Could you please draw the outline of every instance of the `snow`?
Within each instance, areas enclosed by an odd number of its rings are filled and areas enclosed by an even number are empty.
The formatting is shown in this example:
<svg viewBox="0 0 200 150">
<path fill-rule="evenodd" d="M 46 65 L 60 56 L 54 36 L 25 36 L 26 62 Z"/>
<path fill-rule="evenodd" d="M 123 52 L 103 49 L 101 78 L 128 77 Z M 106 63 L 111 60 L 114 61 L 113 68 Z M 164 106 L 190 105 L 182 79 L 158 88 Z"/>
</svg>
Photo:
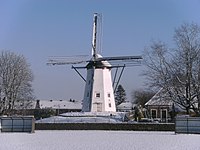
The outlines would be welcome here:
<svg viewBox="0 0 200 150">
<path fill-rule="evenodd" d="M 54 116 L 47 118 L 41 119 L 35 122 L 38 123 L 113 123 L 122 122 L 124 118 L 125 114 L 126 113 L 111 112 L 113 113 L 105 112 L 70 112 L 72 113 L 67 113 L 61 114 L 58 116 Z"/>
<path fill-rule="evenodd" d="M 1 141 L 0 148 L 2 150 L 9 150 L 13 149 L 18 150 L 64 150 L 62 149 L 69 150 L 150 150 L 148 149 L 157 150 L 198 150 L 200 147 L 200 135 L 175 134 L 172 132 L 151 132 L 121 131 L 66 131 L 68 130 L 61 131 L 57 131 L 36 131 L 32 134 L 24 133 L 0 133 L 0 143 Z"/>
<path fill-rule="evenodd" d="M 49 108 L 56 109 L 80 109 L 81 111 L 82 106 L 81 101 L 65 100 L 39 100 L 40 108 L 43 109 Z M 36 105 L 36 100 L 34 105 L 33 103 L 34 108 Z"/>
<path fill-rule="evenodd" d="M 118 111 L 123 111 L 121 112 L 126 111 L 128 112 L 132 110 L 132 108 L 136 107 L 134 106 L 136 105 L 131 102 L 127 101 L 124 102 L 117 106 Z"/>
</svg>

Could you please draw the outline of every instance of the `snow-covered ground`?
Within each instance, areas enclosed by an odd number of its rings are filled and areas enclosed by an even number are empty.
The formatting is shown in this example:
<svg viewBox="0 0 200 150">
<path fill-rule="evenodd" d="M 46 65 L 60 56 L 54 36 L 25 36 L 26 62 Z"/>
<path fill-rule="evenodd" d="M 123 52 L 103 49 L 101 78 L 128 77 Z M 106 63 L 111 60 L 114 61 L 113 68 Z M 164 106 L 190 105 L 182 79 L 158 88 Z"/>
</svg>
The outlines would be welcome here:
<svg viewBox="0 0 200 150">
<path fill-rule="evenodd" d="M 37 131 L 33 134 L 23 133 L 0 133 L 0 150 L 200 150 L 200 135 L 195 135 L 179 134 L 175 135 L 174 132 L 147 132 L 125 131 L 68 131 Z"/>
<path fill-rule="evenodd" d="M 125 113 L 121 112 L 110 113 L 108 112 L 70 112 L 68 113 L 61 114 L 58 116 L 54 116 L 47 118 L 41 119 L 36 121 L 36 123 L 116 123 L 123 122 L 125 115 Z"/>
</svg>

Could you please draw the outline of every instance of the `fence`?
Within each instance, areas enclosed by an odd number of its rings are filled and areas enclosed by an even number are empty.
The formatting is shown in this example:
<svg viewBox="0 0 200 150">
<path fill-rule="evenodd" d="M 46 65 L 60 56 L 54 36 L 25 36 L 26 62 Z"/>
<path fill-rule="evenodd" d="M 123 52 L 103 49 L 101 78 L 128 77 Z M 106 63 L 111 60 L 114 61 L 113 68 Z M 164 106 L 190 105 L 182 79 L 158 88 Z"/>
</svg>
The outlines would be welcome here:
<svg viewBox="0 0 200 150">
<path fill-rule="evenodd" d="M 180 133 L 195 134 L 200 134 L 200 117 L 190 117 L 184 116 L 186 117 L 177 117 L 175 123 L 175 133 Z"/>
<path fill-rule="evenodd" d="M 0 120 L 0 124 L 1 132 L 26 132 L 33 133 L 35 129 L 35 120 L 33 116 L 25 116 L 21 117 L 1 117 Z"/>
</svg>

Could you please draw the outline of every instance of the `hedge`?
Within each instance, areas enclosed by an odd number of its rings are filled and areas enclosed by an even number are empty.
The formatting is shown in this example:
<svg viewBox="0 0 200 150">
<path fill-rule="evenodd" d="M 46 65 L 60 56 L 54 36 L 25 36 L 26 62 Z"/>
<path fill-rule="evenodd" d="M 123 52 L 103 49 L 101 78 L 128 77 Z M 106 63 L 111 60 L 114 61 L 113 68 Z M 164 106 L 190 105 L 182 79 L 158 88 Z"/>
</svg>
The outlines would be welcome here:
<svg viewBox="0 0 200 150">
<path fill-rule="evenodd" d="M 35 125 L 35 129 L 38 130 L 124 130 L 141 131 L 175 131 L 175 124 L 173 123 L 36 123 Z"/>
</svg>

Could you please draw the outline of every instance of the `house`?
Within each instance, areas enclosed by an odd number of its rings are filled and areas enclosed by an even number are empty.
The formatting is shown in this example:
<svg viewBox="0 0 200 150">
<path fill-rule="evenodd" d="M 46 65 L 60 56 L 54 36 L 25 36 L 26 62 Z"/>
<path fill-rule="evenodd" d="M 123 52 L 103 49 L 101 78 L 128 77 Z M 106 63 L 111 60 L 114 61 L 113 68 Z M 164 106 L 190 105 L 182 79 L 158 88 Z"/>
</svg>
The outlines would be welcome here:
<svg viewBox="0 0 200 150">
<path fill-rule="evenodd" d="M 82 107 L 82 105 L 81 101 L 71 100 L 73 99 L 67 100 L 63 100 L 59 99 L 61 100 L 38 100 L 34 101 L 34 105 L 35 107 L 33 108 L 34 112 L 33 112 L 36 119 L 37 120 L 42 118 L 46 118 L 68 112 L 80 112 Z"/>
<path fill-rule="evenodd" d="M 11 114 L 6 113 L 9 115 L 34 115 L 36 119 L 44 118 L 56 115 L 58 115 L 62 113 L 71 112 L 80 112 L 82 108 L 82 103 L 81 101 L 75 100 L 69 99 L 71 100 L 38 100 L 32 101 L 31 105 L 29 107 L 25 108 L 21 108 L 13 109 Z"/>
<path fill-rule="evenodd" d="M 160 89 L 145 105 L 146 110 L 147 108 L 148 113 L 152 119 L 161 121 L 162 122 L 168 122 L 168 120 L 171 120 L 172 116 L 171 111 L 172 113 L 172 109 L 174 106 L 174 104 L 170 97 L 168 95 L 166 91 L 163 90 L 165 89 Z"/>
<path fill-rule="evenodd" d="M 132 111 L 134 107 L 133 103 L 129 102 L 130 101 L 126 101 L 117 106 L 117 112 L 128 112 Z"/>
<path fill-rule="evenodd" d="M 34 104 L 36 110 L 37 109 L 49 109 L 56 110 L 57 114 L 68 112 L 80 112 L 82 108 L 82 106 L 81 101 L 78 101 L 70 99 L 71 100 L 36 100 L 35 105 Z"/>
</svg>

